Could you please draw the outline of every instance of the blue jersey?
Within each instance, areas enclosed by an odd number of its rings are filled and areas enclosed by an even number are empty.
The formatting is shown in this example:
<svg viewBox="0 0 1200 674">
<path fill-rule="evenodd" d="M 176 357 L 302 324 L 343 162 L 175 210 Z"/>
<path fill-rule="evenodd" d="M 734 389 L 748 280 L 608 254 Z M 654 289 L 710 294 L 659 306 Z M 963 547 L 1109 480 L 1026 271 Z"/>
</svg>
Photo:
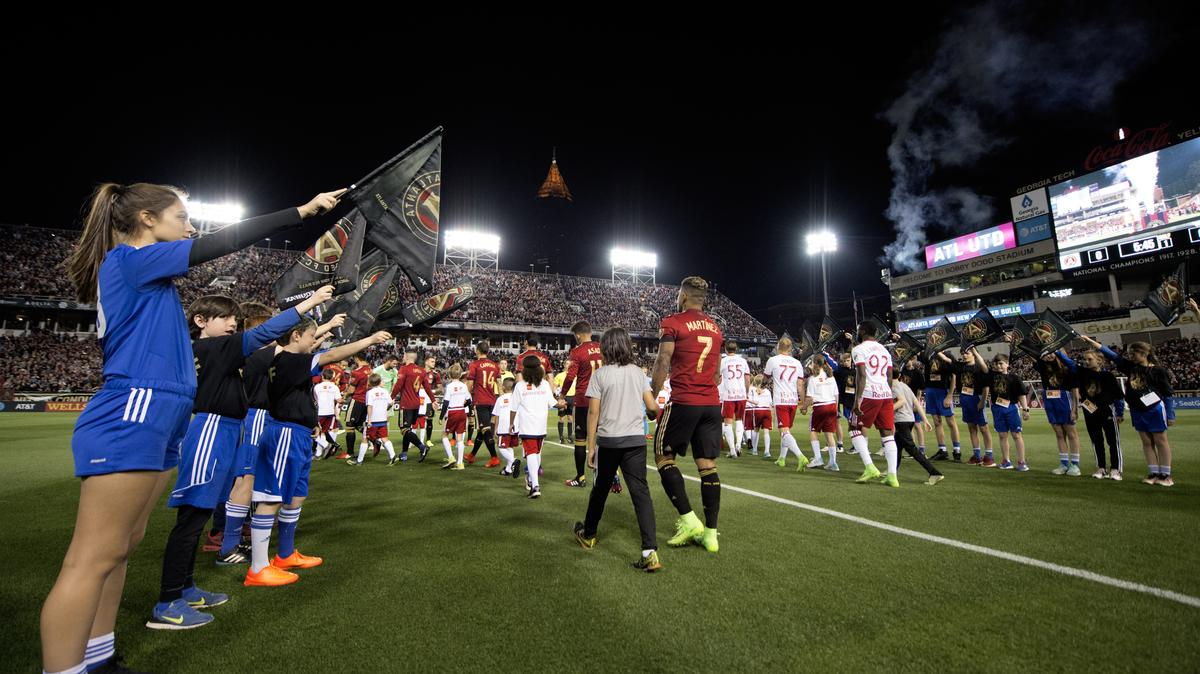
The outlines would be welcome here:
<svg viewBox="0 0 1200 674">
<path fill-rule="evenodd" d="M 147 379 L 171 382 L 195 389 L 196 376 L 189 332 L 179 296 L 172 279 L 188 272 L 192 239 L 172 242 L 159 242 L 138 249 L 122 244 L 108 252 L 99 269 L 97 306 L 98 336 L 103 352 L 103 376 L 106 381 L 114 378 Z"/>
</svg>

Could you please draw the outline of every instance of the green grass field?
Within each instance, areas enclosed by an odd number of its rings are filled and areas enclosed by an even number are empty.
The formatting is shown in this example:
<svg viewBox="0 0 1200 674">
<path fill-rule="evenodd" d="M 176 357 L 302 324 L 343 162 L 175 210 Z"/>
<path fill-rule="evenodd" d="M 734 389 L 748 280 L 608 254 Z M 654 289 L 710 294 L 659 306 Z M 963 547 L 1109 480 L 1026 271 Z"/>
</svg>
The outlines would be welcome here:
<svg viewBox="0 0 1200 674">
<path fill-rule="evenodd" d="M 664 547 L 676 516 L 651 470 L 664 572 L 643 575 L 628 568 L 640 545 L 628 494 L 611 496 L 595 550 L 581 550 L 570 537 L 571 525 L 583 517 L 587 494 L 561 486 L 574 470 L 571 449 L 547 444 L 542 500 L 528 501 L 521 483 L 476 465 L 463 472 L 441 471 L 436 460 L 387 468 L 382 458 L 355 469 L 338 462 L 316 462 L 297 538 L 299 548 L 326 561 L 285 588 L 243 588 L 244 567 L 216 568 L 211 552 L 198 555 L 197 584 L 233 595 L 210 626 L 186 632 L 155 632 L 143 626 L 157 595 L 162 548 L 174 514 L 164 507 L 154 513 L 145 542 L 131 562 L 116 647 L 134 669 L 162 672 L 563 670 L 678 671 L 750 670 L 1192 671 L 1200 668 L 1200 607 L 920 539 L 727 489 L 722 497 L 720 554 Z M 1081 479 L 1051 476 L 1058 454 L 1049 428 L 1039 414 L 1026 426 L 1032 472 L 1022 474 L 944 463 L 947 480 L 935 487 L 923 486 L 924 473 L 911 459 L 901 463 L 901 490 L 852 483 L 862 465 L 852 454 L 840 458 L 843 473 L 795 473 L 753 457 L 720 461 L 722 484 L 1199 598 L 1200 522 L 1200 414 L 1183 412 L 1171 433 L 1177 484 L 1173 489 L 1142 485 L 1145 465 L 1136 436 L 1125 424 L 1126 482 L 1093 481 L 1094 457 L 1085 446 Z M 70 537 L 78 496 L 69 447 L 73 414 L 7 414 L 0 417 L 0 505 L 7 561 L 0 592 L 6 635 L 0 650 L 0 670 L 38 671 L 38 614 Z M 699 486 L 689 480 L 689 495 L 699 511 Z"/>
</svg>

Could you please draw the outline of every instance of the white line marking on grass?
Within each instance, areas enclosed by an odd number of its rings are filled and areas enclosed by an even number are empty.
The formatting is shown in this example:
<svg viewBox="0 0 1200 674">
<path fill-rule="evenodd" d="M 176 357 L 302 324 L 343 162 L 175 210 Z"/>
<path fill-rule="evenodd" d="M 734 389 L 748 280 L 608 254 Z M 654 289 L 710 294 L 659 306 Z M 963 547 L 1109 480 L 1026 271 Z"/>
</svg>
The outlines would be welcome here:
<svg viewBox="0 0 1200 674">
<path fill-rule="evenodd" d="M 1044 561 L 1029 557 L 896 526 L 833 510 L 722 483 L 722 489 L 731 491 L 854 523 L 922 540 L 1034 567 L 1116 588 L 1137 592 L 1172 601 L 1200 609 L 1200 598 L 1176 592 L 1108 576 L 1085 570 Z M 699 478 L 683 475 L 686 480 L 700 482 Z M 546 443 L 571 448 L 566 445 L 548 441 Z M 649 469 L 656 470 L 654 466 L 648 465 Z"/>
</svg>

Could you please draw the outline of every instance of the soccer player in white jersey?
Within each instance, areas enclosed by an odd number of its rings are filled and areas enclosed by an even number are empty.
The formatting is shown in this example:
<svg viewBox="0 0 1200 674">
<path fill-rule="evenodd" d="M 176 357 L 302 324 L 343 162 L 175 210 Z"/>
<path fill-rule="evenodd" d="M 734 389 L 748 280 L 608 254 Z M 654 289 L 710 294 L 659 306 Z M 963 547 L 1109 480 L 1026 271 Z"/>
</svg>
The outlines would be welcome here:
<svg viewBox="0 0 1200 674">
<path fill-rule="evenodd" d="M 366 395 L 367 419 L 367 432 L 359 448 L 357 459 L 347 459 L 348 464 L 356 466 L 361 465 L 365 457 L 370 442 L 379 442 L 387 452 L 389 459 L 389 466 L 396 464 L 399 460 L 394 451 L 394 447 L 388 438 L 389 413 L 392 401 L 390 391 L 382 387 L 380 375 L 372 373 L 367 382 L 371 386 Z"/>
<path fill-rule="evenodd" d="M 859 326 L 859 344 L 852 349 L 852 359 L 855 369 L 855 400 L 850 424 L 852 445 L 864 463 L 864 472 L 855 482 L 864 483 L 881 476 L 878 470 L 872 463 L 863 429 L 874 426 L 880 433 L 888 470 L 882 481 L 890 487 L 899 487 L 897 475 L 898 458 L 897 447 L 894 436 L 894 401 L 891 382 L 894 375 L 892 359 L 888 350 L 876 341 L 875 326 L 868 320 Z"/>
<path fill-rule="evenodd" d="M 749 365 L 743 357 L 737 354 L 737 343 L 731 340 L 725 343 L 725 356 L 721 361 L 721 372 L 723 393 L 722 410 L 722 430 L 725 441 L 729 448 L 730 457 L 735 458 L 739 457 L 743 431 L 743 418 L 746 405 L 749 374 Z"/>
<path fill-rule="evenodd" d="M 797 407 L 806 396 L 804 371 L 801 363 L 792 356 L 793 342 L 789 337 L 782 337 L 777 344 L 777 354 L 771 357 L 765 365 L 763 374 L 772 378 L 773 399 L 777 421 L 781 436 L 781 454 L 775 465 L 785 467 L 789 451 L 795 454 L 799 462 L 797 471 L 801 473 L 809 461 L 802 453 L 791 432 Z"/>
<path fill-rule="evenodd" d="M 445 384 L 443 397 L 447 407 L 447 415 L 442 440 L 448 461 L 442 468 L 456 470 L 464 470 L 463 456 L 466 437 L 468 412 L 467 408 L 471 400 L 471 396 L 467 386 L 462 380 L 463 369 L 460 364 L 456 363 L 450 367 L 448 374 L 451 380 Z M 451 450 L 452 440 L 457 452 L 456 456 Z"/>
<path fill-rule="evenodd" d="M 326 368 L 322 373 L 322 381 L 313 387 L 314 394 L 317 404 L 318 426 L 314 459 L 323 459 L 334 443 L 332 435 L 334 423 L 336 419 L 337 407 L 341 397 L 341 391 L 334 382 L 334 371 Z"/>
</svg>

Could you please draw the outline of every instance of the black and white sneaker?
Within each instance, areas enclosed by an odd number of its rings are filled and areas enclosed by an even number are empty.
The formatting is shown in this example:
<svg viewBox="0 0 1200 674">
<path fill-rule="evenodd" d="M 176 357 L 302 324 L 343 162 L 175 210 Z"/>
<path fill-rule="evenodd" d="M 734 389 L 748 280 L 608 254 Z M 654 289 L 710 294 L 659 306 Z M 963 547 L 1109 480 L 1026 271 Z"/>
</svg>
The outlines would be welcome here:
<svg viewBox="0 0 1200 674">
<path fill-rule="evenodd" d="M 540 497 L 541 493 L 539 487 L 532 487 L 529 492 L 528 498 L 532 499 L 536 499 Z"/>
<path fill-rule="evenodd" d="M 521 459 L 514 459 L 511 475 L 513 478 L 517 478 L 521 473 Z"/>
<path fill-rule="evenodd" d="M 429 451 L 429 447 L 427 444 L 422 446 L 419 457 L 419 463 L 424 461 Z"/>
<path fill-rule="evenodd" d="M 235 550 L 223 556 L 218 556 L 214 563 L 218 566 L 228 566 L 248 563 L 249 557 L 241 552 L 240 545 Z"/>
</svg>

